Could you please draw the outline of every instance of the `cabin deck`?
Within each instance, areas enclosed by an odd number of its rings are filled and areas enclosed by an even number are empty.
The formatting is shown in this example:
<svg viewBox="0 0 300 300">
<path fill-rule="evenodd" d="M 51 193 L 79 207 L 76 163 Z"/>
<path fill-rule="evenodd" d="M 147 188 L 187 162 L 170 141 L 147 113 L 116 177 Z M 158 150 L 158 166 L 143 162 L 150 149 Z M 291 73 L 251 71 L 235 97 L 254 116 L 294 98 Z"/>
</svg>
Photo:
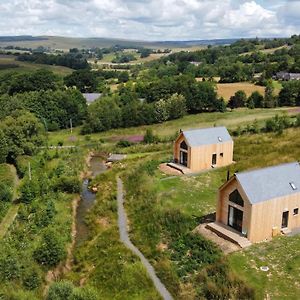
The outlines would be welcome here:
<svg viewBox="0 0 300 300">
<path fill-rule="evenodd" d="M 242 248 L 245 248 L 251 245 L 252 243 L 246 238 L 241 234 L 234 230 L 229 227 L 217 222 L 213 222 L 206 225 L 206 227 L 215 233 L 219 236 L 234 243 L 238 245 Z"/>
<path fill-rule="evenodd" d="M 168 166 L 173 168 L 179 171 L 184 174 L 190 174 L 193 172 L 190 169 L 180 164 L 175 163 L 171 162 L 167 164 Z"/>
</svg>

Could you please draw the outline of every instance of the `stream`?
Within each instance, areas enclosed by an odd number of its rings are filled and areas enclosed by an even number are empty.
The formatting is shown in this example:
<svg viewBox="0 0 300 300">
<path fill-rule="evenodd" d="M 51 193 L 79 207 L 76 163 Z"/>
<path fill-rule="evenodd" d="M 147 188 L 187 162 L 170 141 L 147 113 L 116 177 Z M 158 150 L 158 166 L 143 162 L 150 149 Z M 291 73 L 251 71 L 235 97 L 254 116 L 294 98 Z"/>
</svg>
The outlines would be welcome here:
<svg viewBox="0 0 300 300">
<path fill-rule="evenodd" d="M 76 238 L 75 242 L 76 246 L 83 242 L 87 239 L 89 233 L 88 230 L 88 226 L 86 225 L 85 218 L 88 211 L 94 204 L 96 198 L 96 194 L 94 193 L 88 188 L 90 180 L 88 179 L 84 179 L 82 185 L 82 190 L 80 200 L 77 208 L 76 219 Z M 100 174 L 105 172 L 107 168 L 102 157 L 92 156 L 89 162 L 89 169 L 92 178 Z"/>
</svg>

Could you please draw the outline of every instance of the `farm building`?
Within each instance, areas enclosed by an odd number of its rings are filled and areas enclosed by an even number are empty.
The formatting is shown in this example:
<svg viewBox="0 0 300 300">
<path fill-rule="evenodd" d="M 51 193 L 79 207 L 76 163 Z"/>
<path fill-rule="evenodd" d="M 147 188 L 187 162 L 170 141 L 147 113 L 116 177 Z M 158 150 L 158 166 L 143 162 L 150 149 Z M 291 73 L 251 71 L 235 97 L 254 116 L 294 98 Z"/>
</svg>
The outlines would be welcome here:
<svg viewBox="0 0 300 300">
<path fill-rule="evenodd" d="M 90 104 L 101 97 L 103 95 L 99 93 L 84 93 L 82 94 L 84 98 L 85 98 L 88 105 Z"/>
<path fill-rule="evenodd" d="M 252 171 L 237 173 L 222 186 L 219 189 L 218 201 L 216 215 L 216 226 L 219 224 L 239 233 L 253 243 L 269 239 L 278 234 L 283 233 L 287 234 L 296 229 L 300 228 L 300 217 L 299 213 L 300 203 L 300 166 L 298 162 L 294 162 Z"/>
<path fill-rule="evenodd" d="M 288 81 L 291 80 L 300 80 L 300 73 L 294 73 L 282 72 L 278 72 L 275 76 L 274 78 L 278 80 Z"/>
<path fill-rule="evenodd" d="M 212 168 L 225 166 L 231 164 L 233 161 L 233 140 L 225 127 L 211 127 L 213 128 L 196 129 L 192 130 L 182 131 L 174 143 L 174 163 L 169 164 L 169 165 L 178 169 L 185 173 L 186 169 L 190 172 L 196 172 Z"/>
</svg>

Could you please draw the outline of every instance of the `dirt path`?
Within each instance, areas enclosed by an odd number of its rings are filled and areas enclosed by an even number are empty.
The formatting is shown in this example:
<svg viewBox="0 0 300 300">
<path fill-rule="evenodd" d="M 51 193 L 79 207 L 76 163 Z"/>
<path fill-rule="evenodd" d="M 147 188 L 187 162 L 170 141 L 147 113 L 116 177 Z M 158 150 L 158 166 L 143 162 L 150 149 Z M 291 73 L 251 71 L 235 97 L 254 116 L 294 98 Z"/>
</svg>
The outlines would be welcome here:
<svg viewBox="0 0 300 300">
<path fill-rule="evenodd" d="M 124 202 L 123 183 L 119 177 L 117 180 L 117 188 L 118 194 L 117 192 L 118 212 L 118 223 L 120 235 L 120 239 L 128 249 L 129 249 L 139 257 L 142 263 L 146 269 L 156 288 L 159 293 L 163 299 L 168 300 L 174 299 L 169 292 L 157 276 L 154 269 L 147 259 L 144 256 L 138 248 L 136 248 L 130 240 L 127 227 L 128 226 L 127 221 L 127 217 L 126 212 L 124 206 Z"/>
</svg>

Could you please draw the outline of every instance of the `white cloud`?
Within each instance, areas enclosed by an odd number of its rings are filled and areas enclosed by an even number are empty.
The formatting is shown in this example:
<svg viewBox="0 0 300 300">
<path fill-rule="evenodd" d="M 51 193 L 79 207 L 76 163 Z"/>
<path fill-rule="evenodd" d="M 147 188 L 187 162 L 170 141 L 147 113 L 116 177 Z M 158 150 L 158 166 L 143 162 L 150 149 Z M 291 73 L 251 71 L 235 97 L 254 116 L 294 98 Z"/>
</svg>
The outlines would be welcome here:
<svg viewBox="0 0 300 300">
<path fill-rule="evenodd" d="M 234 37 L 275 36 L 286 36 L 300 31 L 300 1 L 266 0 L 166 0 L 53 0 L 44 1 L 40 0 L 0 0 L 0 35 L 15 35 L 22 34 L 43 35 L 47 34 L 56 35 L 81 36 L 116 37 L 134 39 L 154 40 L 223 38 Z"/>
</svg>

